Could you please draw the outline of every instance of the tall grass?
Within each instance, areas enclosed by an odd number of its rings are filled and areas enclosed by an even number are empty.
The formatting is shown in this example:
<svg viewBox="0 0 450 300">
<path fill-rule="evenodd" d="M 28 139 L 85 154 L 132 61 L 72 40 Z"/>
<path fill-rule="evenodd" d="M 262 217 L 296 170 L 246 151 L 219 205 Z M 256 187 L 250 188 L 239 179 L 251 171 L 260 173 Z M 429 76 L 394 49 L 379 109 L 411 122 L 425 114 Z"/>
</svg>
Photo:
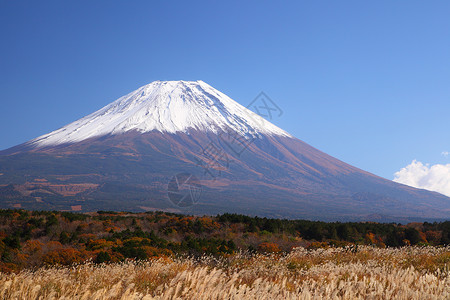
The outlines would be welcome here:
<svg viewBox="0 0 450 300">
<path fill-rule="evenodd" d="M 450 247 L 406 247 L 395 249 L 384 249 L 362 246 L 357 249 L 345 248 L 336 248 L 309 250 L 298 248 L 287 254 L 251 255 L 247 253 L 239 253 L 225 258 L 217 259 L 212 257 L 171 259 L 163 258 L 146 261 L 96 265 L 89 262 L 69 267 L 56 267 L 22 271 L 17 274 L 0 274 L 0 299 L 7 299 L 450 299 Z"/>
</svg>

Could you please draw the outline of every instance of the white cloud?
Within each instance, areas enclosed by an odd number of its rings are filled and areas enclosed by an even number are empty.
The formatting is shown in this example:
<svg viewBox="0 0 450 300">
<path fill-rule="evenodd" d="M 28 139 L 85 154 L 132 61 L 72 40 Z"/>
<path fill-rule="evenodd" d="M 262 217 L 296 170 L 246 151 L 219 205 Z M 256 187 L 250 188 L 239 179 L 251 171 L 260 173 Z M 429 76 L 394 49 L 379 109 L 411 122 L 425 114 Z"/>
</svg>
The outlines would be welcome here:
<svg viewBox="0 0 450 300">
<path fill-rule="evenodd" d="M 441 154 L 446 157 L 448 157 L 450 153 L 449 151 L 443 151 Z"/>
<path fill-rule="evenodd" d="M 429 164 L 424 164 L 413 159 L 412 163 L 402 169 L 394 174 L 395 178 L 394 179 L 395 182 L 402 183 L 413 187 L 435 191 L 441 193 L 450 197 L 450 164 L 442 165 L 444 164 L 438 164 L 430 166 Z"/>
</svg>

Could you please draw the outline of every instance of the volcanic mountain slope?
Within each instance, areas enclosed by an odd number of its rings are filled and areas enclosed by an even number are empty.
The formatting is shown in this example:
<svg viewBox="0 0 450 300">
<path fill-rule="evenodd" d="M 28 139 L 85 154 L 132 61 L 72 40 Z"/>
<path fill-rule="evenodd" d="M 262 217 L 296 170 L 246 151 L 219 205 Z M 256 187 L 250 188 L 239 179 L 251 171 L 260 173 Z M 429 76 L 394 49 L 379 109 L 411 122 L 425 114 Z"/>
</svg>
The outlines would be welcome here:
<svg viewBox="0 0 450 300">
<path fill-rule="evenodd" d="M 416 189 L 381 178 L 344 163 L 310 146 L 287 133 L 203 82 L 169 81 L 157 81 L 142 87 L 110 104 L 96 112 L 55 131 L 0 153 L 0 203 L 2 207 L 19 207 L 31 209 L 91 210 L 162 210 L 200 214 L 232 212 L 263 216 L 331 220 L 416 220 L 450 218 L 450 198 L 437 193 Z"/>
</svg>

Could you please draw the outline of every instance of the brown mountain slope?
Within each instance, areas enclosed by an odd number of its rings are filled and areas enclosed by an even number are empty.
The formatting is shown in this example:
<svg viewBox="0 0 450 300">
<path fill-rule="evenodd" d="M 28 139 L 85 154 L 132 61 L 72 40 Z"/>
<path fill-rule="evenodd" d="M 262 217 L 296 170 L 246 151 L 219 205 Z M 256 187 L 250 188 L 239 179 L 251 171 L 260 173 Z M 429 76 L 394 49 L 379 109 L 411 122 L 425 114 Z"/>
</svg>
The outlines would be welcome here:
<svg viewBox="0 0 450 300">
<path fill-rule="evenodd" d="M 28 143 L 0 153 L 0 196 L 2 208 L 20 204 L 22 208 L 68 210 L 80 204 L 83 211 L 98 210 L 120 210 L 135 211 L 152 209 L 205 214 L 232 212 L 264 216 L 331 220 L 360 219 L 396 220 L 403 219 L 413 220 L 450 218 L 450 198 L 432 192 L 416 189 L 381 178 L 351 166 L 328 155 L 295 138 L 272 135 L 262 135 L 254 139 L 244 139 L 233 131 L 216 134 L 192 130 L 185 133 L 172 134 L 155 131 L 147 133 L 130 132 L 117 135 L 110 135 L 55 147 L 33 149 Z M 170 182 L 178 174 L 192 174 L 197 178 L 192 185 L 200 191 L 194 194 L 189 189 L 176 191 L 192 200 L 185 205 L 173 201 Z"/>
</svg>

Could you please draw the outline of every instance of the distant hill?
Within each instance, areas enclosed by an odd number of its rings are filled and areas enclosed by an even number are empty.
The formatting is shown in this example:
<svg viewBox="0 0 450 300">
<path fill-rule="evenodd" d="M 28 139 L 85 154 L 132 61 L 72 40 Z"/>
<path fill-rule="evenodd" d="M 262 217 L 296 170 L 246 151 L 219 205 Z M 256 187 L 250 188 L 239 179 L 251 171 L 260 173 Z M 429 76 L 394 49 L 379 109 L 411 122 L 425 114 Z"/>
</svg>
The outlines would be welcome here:
<svg viewBox="0 0 450 300">
<path fill-rule="evenodd" d="M 279 128 L 202 81 L 157 81 L 142 87 L 122 97 L 96 112 L 57 130 L 12 148 L 0 152 L 0 206 L 4 208 L 47 209 L 74 211 L 120 210 L 133 211 L 161 210 L 180 213 L 200 214 L 237 213 L 282 218 L 326 220 L 366 220 L 403 222 L 442 219 L 450 218 L 450 198 L 440 194 L 403 185 L 381 178 L 340 161 L 312 147 Z"/>
</svg>

